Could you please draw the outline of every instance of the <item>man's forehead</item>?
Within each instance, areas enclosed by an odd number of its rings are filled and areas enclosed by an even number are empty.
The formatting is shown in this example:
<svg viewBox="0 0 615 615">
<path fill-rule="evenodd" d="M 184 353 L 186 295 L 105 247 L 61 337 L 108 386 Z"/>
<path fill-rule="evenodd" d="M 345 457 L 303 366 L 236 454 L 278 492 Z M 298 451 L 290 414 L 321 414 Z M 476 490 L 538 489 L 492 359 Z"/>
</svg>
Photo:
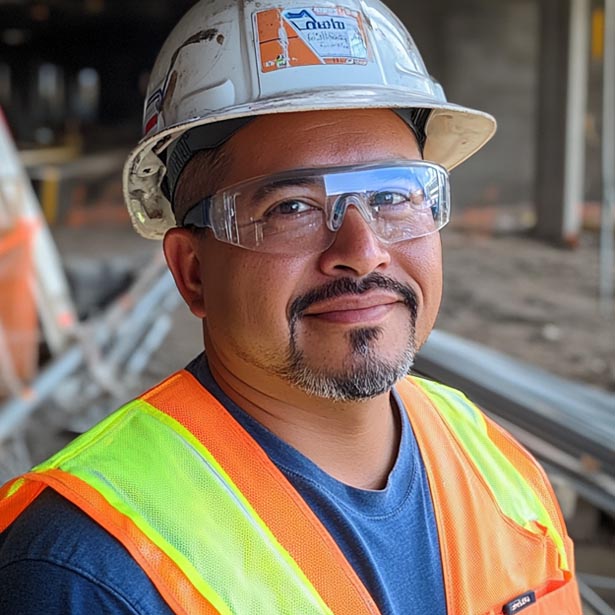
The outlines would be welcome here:
<svg viewBox="0 0 615 615">
<path fill-rule="evenodd" d="M 393 112 L 385 109 L 366 109 L 368 110 L 319 111 L 261 116 L 255 119 L 231 137 L 225 147 L 233 161 L 233 181 L 295 169 L 334 166 L 408 158 L 420 158 L 420 151 L 413 133 L 404 121 Z"/>
<path fill-rule="evenodd" d="M 263 146 L 269 141 L 276 141 L 281 131 L 289 138 L 321 129 L 328 131 L 325 135 L 333 133 L 345 134 L 353 127 L 360 129 L 367 128 L 370 132 L 380 130 L 387 126 L 394 126 L 396 130 L 406 130 L 411 126 L 397 112 L 389 109 L 366 109 L 318 110 L 289 113 L 268 114 L 255 117 L 231 135 L 229 141 L 233 142 L 257 134 L 261 135 L 265 140 Z"/>
<path fill-rule="evenodd" d="M 246 122 L 233 132 L 227 141 L 214 150 L 208 149 L 196 153 L 186 165 L 177 194 L 176 208 L 180 210 L 191 203 L 225 186 L 263 175 L 270 175 L 293 169 L 334 166 L 399 159 L 415 159 L 421 157 L 416 137 L 406 122 L 396 112 L 386 109 L 362 109 L 358 110 L 334 110 L 262 115 Z"/>
</svg>

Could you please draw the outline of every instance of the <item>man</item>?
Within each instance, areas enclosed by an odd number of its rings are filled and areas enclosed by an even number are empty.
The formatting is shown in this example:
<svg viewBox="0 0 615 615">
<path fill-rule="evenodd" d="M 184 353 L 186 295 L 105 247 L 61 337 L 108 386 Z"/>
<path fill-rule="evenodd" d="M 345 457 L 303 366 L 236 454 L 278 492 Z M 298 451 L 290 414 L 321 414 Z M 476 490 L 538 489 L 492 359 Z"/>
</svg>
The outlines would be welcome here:
<svg viewBox="0 0 615 615">
<path fill-rule="evenodd" d="M 193 314 L 203 322 L 205 352 L 187 367 L 123 408 L 44 464 L 4 488 L 0 514 L 1 612 L 220 613 L 261 614 L 428 614 L 580 613 L 570 541 L 548 481 L 531 457 L 456 390 L 405 375 L 435 322 L 441 295 L 440 231 L 449 219 L 448 171 L 485 143 L 495 129 L 491 116 L 449 104 L 426 72 L 414 45 L 395 17 L 379 2 L 347 0 L 333 8 L 308 8 L 294 0 L 281 5 L 246 1 L 198 3 L 173 31 L 154 68 L 145 113 L 146 137 L 130 156 L 125 173 L 126 198 L 138 231 L 148 237 L 164 236 L 164 251 L 179 290 Z"/>
</svg>

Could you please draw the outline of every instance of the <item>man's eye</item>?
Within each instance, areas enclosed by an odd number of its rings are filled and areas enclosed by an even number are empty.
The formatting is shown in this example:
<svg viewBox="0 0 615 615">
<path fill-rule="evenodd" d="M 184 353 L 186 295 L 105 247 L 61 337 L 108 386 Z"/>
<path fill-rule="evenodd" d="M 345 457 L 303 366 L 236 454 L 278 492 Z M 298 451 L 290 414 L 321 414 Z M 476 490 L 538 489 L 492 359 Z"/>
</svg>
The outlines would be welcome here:
<svg viewBox="0 0 615 615">
<path fill-rule="evenodd" d="M 315 207 L 303 201 L 297 200 L 288 200 L 277 204 L 269 209 L 265 215 L 267 217 L 282 215 L 289 215 L 306 213 L 316 209 Z"/>
<path fill-rule="evenodd" d="M 382 207 L 393 206 L 406 203 L 408 199 L 407 195 L 396 192 L 383 191 L 374 194 L 371 199 L 371 206 L 377 208 Z"/>
</svg>

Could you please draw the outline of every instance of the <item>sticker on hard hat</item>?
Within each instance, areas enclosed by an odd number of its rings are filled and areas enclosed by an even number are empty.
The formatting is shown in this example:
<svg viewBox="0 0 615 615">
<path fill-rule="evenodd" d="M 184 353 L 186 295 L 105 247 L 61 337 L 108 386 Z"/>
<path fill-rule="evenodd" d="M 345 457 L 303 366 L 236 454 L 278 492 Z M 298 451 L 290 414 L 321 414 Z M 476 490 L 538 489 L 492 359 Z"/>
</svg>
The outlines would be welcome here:
<svg viewBox="0 0 615 615">
<path fill-rule="evenodd" d="M 144 117 L 143 130 L 145 136 L 158 126 L 159 113 L 161 108 L 163 96 L 161 89 L 155 90 L 146 102 L 146 107 Z"/>
<path fill-rule="evenodd" d="M 358 65 L 367 65 L 370 55 L 361 13 L 342 7 L 312 7 L 314 8 L 273 9 L 257 12 L 255 16 L 255 36 L 260 57 L 260 70 L 264 73 L 288 68 L 327 64 Z"/>
</svg>

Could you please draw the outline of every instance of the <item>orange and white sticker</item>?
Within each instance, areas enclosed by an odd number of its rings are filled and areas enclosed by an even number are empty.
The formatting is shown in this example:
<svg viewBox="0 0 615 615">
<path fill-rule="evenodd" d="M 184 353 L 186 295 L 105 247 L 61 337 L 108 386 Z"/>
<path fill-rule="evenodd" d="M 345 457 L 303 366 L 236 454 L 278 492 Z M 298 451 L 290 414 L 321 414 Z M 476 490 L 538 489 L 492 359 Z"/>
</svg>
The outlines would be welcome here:
<svg viewBox="0 0 615 615">
<path fill-rule="evenodd" d="M 340 6 L 286 9 L 271 9 L 255 13 L 255 30 L 257 46 L 260 56 L 260 68 L 263 73 L 289 68 L 323 64 L 354 65 L 366 65 L 369 60 L 369 50 L 361 13 Z"/>
</svg>

